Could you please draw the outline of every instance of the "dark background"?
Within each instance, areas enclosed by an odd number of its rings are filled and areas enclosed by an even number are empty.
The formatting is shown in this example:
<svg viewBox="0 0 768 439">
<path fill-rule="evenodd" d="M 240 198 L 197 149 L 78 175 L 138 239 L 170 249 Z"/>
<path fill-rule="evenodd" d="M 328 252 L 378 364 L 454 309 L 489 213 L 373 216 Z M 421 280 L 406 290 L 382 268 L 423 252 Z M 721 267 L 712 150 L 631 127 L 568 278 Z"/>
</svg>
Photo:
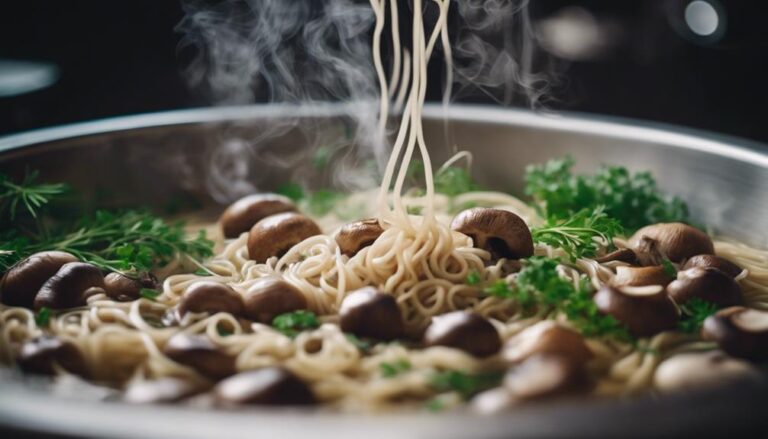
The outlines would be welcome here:
<svg viewBox="0 0 768 439">
<path fill-rule="evenodd" d="M 599 1 L 531 0 L 531 15 L 535 22 L 557 14 L 565 7 L 579 6 L 599 23 L 609 23 L 616 32 L 605 39 L 608 47 L 585 59 L 565 59 L 554 56 L 559 75 L 550 108 L 638 118 L 706 129 L 768 142 L 768 122 L 763 119 L 764 106 L 768 101 L 768 18 L 766 2 L 714 0 L 726 21 L 725 31 L 715 39 L 696 38 L 681 25 L 686 0 Z M 141 0 L 119 1 L 91 0 L 26 0 L 6 3 L 0 16 L 0 58 L 51 61 L 60 67 L 61 78 L 49 88 L 19 96 L 0 98 L 0 133 L 10 133 L 45 126 L 118 115 L 209 105 L 201 95 L 188 89 L 181 75 L 182 57 L 176 52 L 180 35 L 173 30 L 184 14 L 178 0 Z M 484 101 L 479 95 L 469 101 Z"/>
</svg>

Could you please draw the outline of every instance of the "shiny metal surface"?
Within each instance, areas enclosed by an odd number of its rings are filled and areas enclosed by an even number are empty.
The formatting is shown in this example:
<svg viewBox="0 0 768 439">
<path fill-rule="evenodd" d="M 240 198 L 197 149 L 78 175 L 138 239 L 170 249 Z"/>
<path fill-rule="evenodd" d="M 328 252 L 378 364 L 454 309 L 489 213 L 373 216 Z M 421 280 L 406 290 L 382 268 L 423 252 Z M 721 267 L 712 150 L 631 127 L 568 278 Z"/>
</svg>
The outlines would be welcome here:
<svg viewBox="0 0 768 439">
<path fill-rule="evenodd" d="M 523 408 L 507 415 L 487 419 L 461 414 L 425 414 L 364 416 L 260 410 L 221 412 L 175 407 L 133 407 L 114 402 L 94 402 L 76 398 L 52 396 L 21 383 L 16 375 L 0 375 L 0 424 L 9 427 L 96 437 L 313 437 L 528 437 L 532 435 L 609 436 L 632 434 L 686 434 L 766 430 L 768 421 L 758 414 L 768 410 L 768 390 L 762 387 L 722 389 L 701 394 L 657 399 L 645 397 L 630 401 L 569 401 Z M 721 234 L 768 248 L 768 147 L 712 134 L 583 116 L 540 115 L 522 111 L 462 106 L 445 109 L 430 105 L 424 111 L 427 141 L 439 162 L 447 157 L 450 146 L 474 152 L 473 174 L 486 186 L 520 194 L 525 165 L 569 154 L 576 158 L 578 171 L 592 170 L 602 163 L 622 164 L 633 170 L 651 170 L 663 188 L 684 198 L 692 208 L 693 217 Z M 267 190 L 305 171 L 299 166 L 275 170 L 264 157 L 282 154 L 295 157 L 313 129 L 337 136 L 350 121 L 346 106 L 295 107 L 271 106 L 190 110 L 97 121 L 0 138 L 0 171 L 21 174 L 25 167 L 40 169 L 44 179 L 68 182 L 88 195 L 86 202 L 109 206 L 150 204 L 159 208 L 181 195 L 203 204 L 213 202 L 209 189 L 216 184 L 208 170 L 217 150 L 230 140 L 265 143 L 260 155 L 243 158 L 253 163 L 246 177 Z M 276 137 L 264 135 L 288 117 L 293 123 Z"/>
</svg>

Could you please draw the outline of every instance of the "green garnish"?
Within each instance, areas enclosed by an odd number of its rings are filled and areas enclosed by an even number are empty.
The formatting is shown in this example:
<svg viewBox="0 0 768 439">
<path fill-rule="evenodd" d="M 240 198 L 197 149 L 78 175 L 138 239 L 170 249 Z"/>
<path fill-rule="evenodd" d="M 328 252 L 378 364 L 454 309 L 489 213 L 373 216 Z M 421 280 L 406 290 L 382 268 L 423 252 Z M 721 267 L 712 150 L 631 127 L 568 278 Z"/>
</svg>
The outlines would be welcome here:
<svg viewBox="0 0 768 439">
<path fill-rule="evenodd" d="M 679 330 L 688 333 L 695 333 L 699 331 L 705 319 L 716 312 L 719 308 L 716 304 L 697 298 L 693 298 L 680 307 L 682 314 L 682 319 L 679 321 L 678 326 Z"/>
<path fill-rule="evenodd" d="M 328 189 L 322 189 L 312 192 L 305 192 L 299 184 L 295 183 L 287 183 L 279 187 L 276 192 L 289 198 L 296 202 L 303 202 L 310 214 L 317 216 L 322 216 L 327 214 L 333 210 L 341 199 L 344 198 L 344 194 Z"/>
<path fill-rule="evenodd" d="M 574 163 L 573 158 L 568 157 L 558 160 L 551 160 L 542 165 L 534 165 L 527 167 L 525 176 L 526 186 L 525 192 L 533 197 L 536 207 L 546 219 L 565 220 L 585 208 L 593 211 L 599 206 L 604 206 L 604 211 L 607 216 L 615 219 L 630 233 L 646 225 L 662 222 L 688 221 L 688 210 L 686 204 L 677 197 L 670 198 L 662 195 L 650 173 L 642 172 L 631 174 L 625 167 L 611 166 L 603 166 L 593 175 L 573 175 L 572 170 Z"/>
<path fill-rule="evenodd" d="M 320 323 L 317 317 L 312 311 L 300 310 L 298 311 L 281 314 L 275 317 L 272 322 L 272 326 L 279 331 L 288 336 L 293 337 L 303 330 L 308 329 L 313 329 L 319 327 Z"/>
<path fill-rule="evenodd" d="M 480 392 L 499 385 L 503 376 L 502 372 L 488 372 L 473 374 L 453 370 L 434 373 L 429 380 L 430 385 L 435 391 L 442 392 L 454 391 L 460 394 L 464 399 L 468 399 L 474 395 Z"/>
<path fill-rule="evenodd" d="M 363 352 L 367 352 L 372 348 L 373 344 L 371 341 L 363 340 L 359 338 L 353 334 L 349 333 L 345 333 L 347 340 L 353 345 Z"/>
<path fill-rule="evenodd" d="M 36 182 L 38 175 L 38 171 L 28 171 L 23 179 L 19 184 L 15 183 L 6 175 L 0 173 L 0 218 L 14 220 L 20 215 L 19 209 L 23 208 L 26 213 L 33 218 L 38 218 L 40 212 L 53 198 L 64 193 L 69 188 L 64 184 L 42 184 Z"/>
<path fill-rule="evenodd" d="M 212 276 L 212 273 L 206 269 L 201 268 L 193 272 L 195 275 L 203 277 Z"/>
<path fill-rule="evenodd" d="M 438 170 L 434 175 L 434 182 L 435 192 L 447 195 L 453 197 L 468 192 L 480 189 L 480 186 L 472 179 L 468 170 L 463 168 L 453 167 L 448 167 Z M 423 161 L 416 159 L 411 161 L 407 173 L 408 177 L 414 182 L 418 183 L 423 181 L 424 167 Z"/>
<path fill-rule="evenodd" d="M 142 288 L 139 293 L 140 296 L 146 299 L 154 301 L 160 294 L 160 291 L 155 290 L 147 288 Z"/>
<path fill-rule="evenodd" d="M 609 217 L 605 214 L 603 206 L 599 206 L 591 212 L 586 208 L 563 220 L 549 218 L 543 226 L 535 227 L 531 230 L 533 240 L 563 249 L 575 263 L 578 258 L 595 256 L 602 245 L 613 246 L 613 237 L 623 234 L 623 229 L 617 220 Z"/>
<path fill-rule="evenodd" d="M 421 215 L 423 208 L 424 207 L 418 206 L 407 206 L 406 208 L 406 212 L 410 215 Z"/>
<path fill-rule="evenodd" d="M 295 183 L 287 183 L 282 185 L 277 188 L 276 193 L 287 197 L 294 201 L 298 201 L 303 199 L 305 195 L 303 188 L 299 184 Z"/>
<path fill-rule="evenodd" d="M 465 282 L 468 285 L 472 286 L 480 284 L 482 280 L 480 273 L 475 270 L 472 270 L 467 276 Z"/>
<path fill-rule="evenodd" d="M 677 270 L 673 263 L 667 258 L 663 258 L 662 261 L 662 266 L 664 271 L 670 278 L 675 279 L 677 278 Z"/>
<path fill-rule="evenodd" d="M 35 321 L 38 327 L 46 327 L 49 323 L 51 314 L 51 310 L 47 307 L 41 307 L 37 312 L 35 316 Z"/>
<path fill-rule="evenodd" d="M 487 294 L 501 298 L 510 299 L 515 297 L 515 293 L 512 287 L 508 284 L 506 280 L 500 279 L 482 290 Z"/>
<path fill-rule="evenodd" d="M 379 364 L 379 369 L 382 376 L 386 378 L 390 378 L 398 375 L 404 372 L 411 370 L 411 363 L 405 359 L 401 359 L 394 362 L 383 362 Z"/>
</svg>

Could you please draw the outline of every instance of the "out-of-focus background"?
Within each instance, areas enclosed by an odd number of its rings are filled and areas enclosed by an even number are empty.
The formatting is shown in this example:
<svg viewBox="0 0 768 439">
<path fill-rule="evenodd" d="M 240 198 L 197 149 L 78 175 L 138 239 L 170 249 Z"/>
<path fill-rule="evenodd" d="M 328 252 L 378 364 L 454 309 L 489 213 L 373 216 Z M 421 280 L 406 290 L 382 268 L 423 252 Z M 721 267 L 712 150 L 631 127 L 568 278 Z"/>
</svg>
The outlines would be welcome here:
<svg viewBox="0 0 768 439">
<path fill-rule="evenodd" d="M 746 0 L 653 0 L 631 1 L 601 0 L 530 0 L 529 15 L 542 54 L 551 61 L 551 89 L 545 101 L 547 108 L 630 117 L 705 129 L 768 142 L 768 123 L 763 119 L 764 105 L 768 103 L 768 6 L 765 2 Z M 0 15 L 0 134 L 66 123 L 126 114 L 211 105 L 205 96 L 189 88 L 181 74 L 186 54 L 178 49 L 180 34 L 173 30 L 185 14 L 178 0 L 142 0 L 120 1 L 86 0 L 28 0 L 3 3 Z M 462 101 L 495 103 L 498 99 L 478 93 L 463 96 Z M 437 101 L 440 90 L 432 90 L 430 98 Z"/>
</svg>

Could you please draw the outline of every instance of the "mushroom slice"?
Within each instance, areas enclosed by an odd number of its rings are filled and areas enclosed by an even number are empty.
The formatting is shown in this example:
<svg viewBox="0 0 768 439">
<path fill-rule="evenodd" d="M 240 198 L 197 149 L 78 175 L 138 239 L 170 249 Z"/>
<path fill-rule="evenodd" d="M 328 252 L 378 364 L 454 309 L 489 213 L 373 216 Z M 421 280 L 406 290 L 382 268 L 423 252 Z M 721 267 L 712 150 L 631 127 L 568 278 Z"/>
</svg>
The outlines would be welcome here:
<svg viewBox="0 0 768 439">
<path fill-rule="evenodd" d="M 654 387 L 663 392 L 698 390 L 704 388 L 731 384 L 738 381 L 750 381 L 757 382 L 763 379 L 762 374 L 753 366 L 747 362 L 727 356 L 721 351 L 712 351 L 701 353 L 684 353 L 673 356 L 663 362 L 658 366 L 653 379 Z"/>
<path fill-rule="evenodd" d="M 214 379 L 220 379 L 229 376 L 235 372 L 235 359 L 227 354 L 206 337 L 201 335 L 184 333 L 178 333 L 170 338 L 163 348 L 163 354 L 175 362 L 188 366 L 196 370 L 205 376 Z"/>
<path fill-rule="evenodd" d="M 597 292 L 593 299 L 599 311 L 613 317 L 628 328 L 633 335 L 640 337 L 651 336 L 663 331 L 675 328 L 679 315 L 677 307 L 667 295 L 662 286 L 658 285 L 639 287 L 617 287 L 609 285 L 603 285 Z"/>
<path fill-rule="evenodd" d="M 502 355 L 504 359 L 513 363 L 519 363 L 537 354 L 556 354 L 567 358 L 578 364 L 584 364 L 592 358 L 593 354 L 586 344 L 583 337 L 578 333 L 553 321 L 546 320 L 527 328 L 505 342 Z"/>
<path fill-rule="evenodd" d="M 456 311 L 434 317 L 424 336 L 424 345 L 429 346 L 444 346 L 462 350 L 474 356 L 485 357 L 496 354 L 501 349 L 501 340 L 497 330 L 488 320 L 474 313 L 462 311 Z"/>
<path fill-rule="evenodd" d="M 673 262 L 681 262 L 686 259 L 699 254 L 714 254 L 714 246 L 710 237 L 703 232 L 691 226 L 681 223 L 659 223 L 641 228 L 629 239 L 629 248 L 633 249 L 644 265 L 660 265 L 664 256 Z"/>
<path fill-rule="evenodd" d="M 591 387 L 587 372 L 583 365 L 578 364 L 563 356 L 538 354 L 529 358 L 518 366 L 514 367 L 506 374 L 503 384 L 514 399 L 521 400 L 533 400 L 571 395 L 587 392 Z"/>
<path fill-rule="evenodd" d="M 92 295 L 104 291 L 104 276 L 99 268 L 91 264 L 79 262 L 71 262 L 65 264 L 50 278 L 41 287 L 34 300 L 34 308 L 38 310 L 44 307 L 52 309 L 59 309 L 72 308 L 85 305 L 87 298 Z"/>
<path fill-rule="evenodd" d="M 683 270 L 696 267 L 706 268 L 709 267 L 717 269 L 730 276 L 735 278 L 742 273 L 743 269 L 732 262 L 719 256 L 709 254 L 695 255 L 686 262 L 683 267 Z"/>
<path fill-rule="evenodd" d="M 19 262 L 9 269 L 0 282 L 0 301 L 6 305 L 24 307 L 32 310 L 36 295 L 45 282 L 56 273 L 65 264 L 79 261 L 74 255 L 59 251 L 47 251 L 33 254 Z"/>
<path fill-rule="evenodd" d="M 59 337 L 51 335 L 44 335 L 27 341 L 22 344 L 16 360 L 20 368 L 27 373 L 54 375 L 56 365 L 69 372 L 81 376 L 86 375 L 87 367 L 83 356 L 77 346 L 70 342 Z"/>
<path fill-rule="evenodd" d="M 399 308 L 395 300 L 391 295 L 379 291 L 373 287 L 365 287 L 352 292 L 344 298 L 339 311 L 341 331 L 349 332 L 359 337 L 369 337 L 381 340 L 391 340 L 402 337 L 404 333 L 404 322 Z"/>
<path fill-rule="evenodd" d="M 236 238 L 241 234 L 250 230 L 259 221 L 271 215 L 287 212 L 295 212 L 297 209 L 293 202 L 288 198 L 281 195 L 269 193 L 260 193 L 246 196 L 238 200 L 232 204 L 224 211 L 219 220 L 225 238 Z"/>
<path fill-rule="evenodd" d="M 675 279 L 667 274 L 663 266 L 634 267 L 620 266 L 616 268 L 616 274 L 611 283 L 617 286 L 640 286 L 657 285 L 666 286 Z"/>
<path fill-rule="evenodd" d="M 351 257 L 358 253 L 362 249 L 372 244 L 384 231 L 377 219 L 366 219 L 346 224 L 337 233 L 335 239 L 340 249 L 341 253 Z"/>
<path fill-rule="evenodd" d="M 710 316 L 705 320 L 702 329 L 702 337 L 707 340 L 717 342 L 721 349 L 732 356 L 758 361 L 768 360 L 768 312 L 737 306 L 721 310 Z"/>
<path fill-rule="evenodd" d="M 277 277 L 266 277 L 257 280 L 249 287 L 244 296 L 244 313 L 247 318 L 263 323 L 270 323 L 277 315 L 307 308 L 307 300 L 298 288 L 287 282 Z"/>
<path fill-rule="evenodd" d="M 202 386 L 192 381 L 174 377 L 159 378 L 161 379 L 134 381 L 128 386 L 123 396 L 123 400 L 130 403 L 140 404 L 163 403 L 175 403 L 199 393 L 206 389 Z"/>
<path fill-rule="evenodd" d="M 184 292 L 178 306 L 178 311 L 180 316 L 184 315 L 188 312 L 193 312 L 197 313 L 206 312 L 211 313 L 224 312 L 235 315 L 242 315 L 244 306 L 242 297 L 238 293 L 228 286 L 224 284 L 212 281 L 198 281 L 189 286 Z"/>
<path fill-rule="evenodd" d="M 533 256 L 533 242 L 531 233 L 528 227 L 520 217 L 509 211 L 489 208 L 472 208 L 461 212 L 454 218 L 451 224 L 451 228 L 472 238 L 475 247 L 484 249 L 490 252 L 494 258 L 505 257 L 511 259 L 518 259 Z"/>
<path fill-rule="evenodd" d="M 634 251 L 628 248 L 621 248 L 594 259 L 599 263 L 605 263 L 617 261 L 618 262 L 625 262 L 630 264 L 634 264 L 638 262 L 637 257 Z"/>
<path fill-rule="evenodd" d="M 219 383 L 214 390 L 216 401 L 221 405 L 227 406 L 236 405 L 310 405 L 316 402 L 314 395 L 307 385 L 289 371 L 281 367 L 266 367 L 237 374 Z"/>
<path fill-rule="evenodd" d="M 304 215 L 289 212 L 268 216 L 257 223 L 250 229 L 247 246 L 250 259 L 262 264 L 273 256 L 281 256 L 297 244 L 310 237 L 321 234 L 321 230 L 316 223 Z"/>
<path fill-rule="evenodd" d="M 667 286 L 667 290 L 670 296 L 678 305 L 682 305 L 690 300 L 695 298 L 716 304 L 721 307 L 741 305 L 743 301 L 741 289 L 734 279 L 716 268 L 707 267 L 707 268 L 694 267 L 687 270 L 678 272 L 678 278 Z"/>
<path fill-rule="evenodd" d="M 158 282 L 156 277 L 148 272 L 140 272 L 138 278 L 132 278 L 116 272 L 112 272 L 105 276 L 104 281 L 106 294 L 111 298 L 117 301 L 124 302 L 136 300 L 140 297 L 140 292 L 142 288 L 155 289 L 158 287 Z"/>
</svg>

